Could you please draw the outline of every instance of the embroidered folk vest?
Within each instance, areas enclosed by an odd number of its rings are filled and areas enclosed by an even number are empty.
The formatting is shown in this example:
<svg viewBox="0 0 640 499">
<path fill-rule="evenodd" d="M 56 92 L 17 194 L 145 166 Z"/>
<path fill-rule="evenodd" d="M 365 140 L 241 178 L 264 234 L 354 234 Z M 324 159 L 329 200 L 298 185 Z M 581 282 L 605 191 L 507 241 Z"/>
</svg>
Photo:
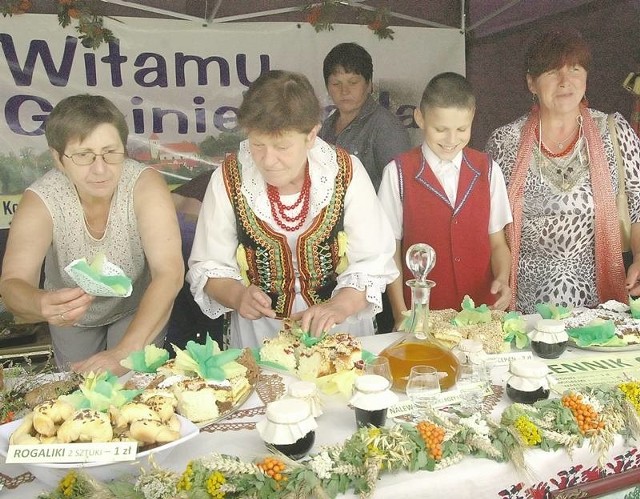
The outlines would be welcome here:
<svg viewBox="0 0 640 499">
<path fill-rule="evenodd" d="M 402 247 L 403 255 L 412 244 L 423 242 L 433 247 L 436 253 L 436 263 L 428 278 L 436 282 L 436 286 L 431 290 L 430 307 L 435 310 L 448 308 L 459 309 L 464 296 L 468 295 L 478 304 L 493 304 L 496 297 L 489 292 L 493 277 L 490 263 L 491 251 L 488 232 L 490 209 L 490 187 L 491 161 L 487 154 L 468 148 L 464 148 L 456 199 L 456 206 L 452 207 L 440 183 L 424 158 L 420 146 L 404 153 L 396 159 L 400 183 L 400 192 L 403 205 L 403 234 Z M 405 281 L 414 278 L 404 264 L 403 273 Z M 410 289 L 405 287 L 405 304 L 411 305 Z"/>
<path fill-rule="evenodd" d="M 296 277 L 291 250 L 284 234 L 277 232 L 253 213 L 241 191 L 242 173 L 236 155 L 230 155 L 222 165 L 225 185 L 235 213 L 239 245 L 243 247 L 246 258 L 248 280 L 270 296 L 278 319 L 288 318 L 293 310 Z M 345 150 L 336 148 L 338 171 L 332 198 L 314 219 L 310 227 L 297 238 L 296 255 L 301 295 L 310 306 L 328 300 L 336 285 L 337 269 L 340 259 L 338 248 L 338 233 L 344 229 L 344 202 L 346 191 L 352 177 L 351 159 Z"/>
</svg>

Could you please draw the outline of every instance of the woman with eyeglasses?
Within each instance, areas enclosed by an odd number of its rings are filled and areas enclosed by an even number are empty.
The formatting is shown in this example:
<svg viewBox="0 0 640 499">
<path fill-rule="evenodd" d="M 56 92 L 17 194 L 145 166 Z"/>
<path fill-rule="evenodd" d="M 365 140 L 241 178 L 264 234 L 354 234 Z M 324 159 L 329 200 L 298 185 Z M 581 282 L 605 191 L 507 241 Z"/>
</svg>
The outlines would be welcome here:
<svg viewBox="0 0 640 499">
<path fill-rule="evenodd" d="M 83 372 L 107 370 L 119 375 L 126 371 L 119 363 L 131 353 L 153 342 L 161 346 L 167 321 L 176 295 L 182 285 L 184 272 L 179 231 L 174 207 L 167 186 L 158 172 L 126 158 L 128 127 L 122 113 L 107 98 L 91 95 L 76 95 L 62 100 L 47 118 L 45 134 L 56 167 L 37 180 L 25 191 L 12 222 L 0 279 L 0 293 L 7 308 L 22 322 L 48 321 L 56 362 L 60 368 Z M 77 286 L 64 269 L 69 263 L 84 257 L 89 263 L 100 253 L 132 279 L 133 291 L 127 298 L 91 296 Z M 44 261 L 44 284 L 40 288 L 40 274 Z"/>
</svg>

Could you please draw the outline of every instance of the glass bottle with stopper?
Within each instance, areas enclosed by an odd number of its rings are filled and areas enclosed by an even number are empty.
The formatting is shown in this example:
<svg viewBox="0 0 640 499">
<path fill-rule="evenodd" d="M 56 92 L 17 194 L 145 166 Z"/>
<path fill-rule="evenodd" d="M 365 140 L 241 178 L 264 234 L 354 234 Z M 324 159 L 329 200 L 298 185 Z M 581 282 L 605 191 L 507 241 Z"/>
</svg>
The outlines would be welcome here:
<svg viewBox="0 0 640 499">
<path fill-rule="evenodd" d="M 435 250 L 429 245 L 422 243 L 412 245 L 407 251 L 405 261 L 408 268 L 412 273 L 414 277 L 406 282 L 411 290 L 412 301 L 410 314 L 405 321 L 403 328 L 407 333 L 404 337 L 387 347 L 380 355 L 388 358 L 394 380 L 393 389 L 404 392 L 411 368 L 417 365 L 427 365 L 436 368 L 441 377 L 440 382 L 442 389 L 448 389 L 454 385 L 459 375 L 459 363 L 455 355 L 444 345 L 430 334 L 430 310 L 429 305 L 430 291 L 437 283 L 427 279 L 427 275 L 434 267 L 436 260 Z"/>
</svg>

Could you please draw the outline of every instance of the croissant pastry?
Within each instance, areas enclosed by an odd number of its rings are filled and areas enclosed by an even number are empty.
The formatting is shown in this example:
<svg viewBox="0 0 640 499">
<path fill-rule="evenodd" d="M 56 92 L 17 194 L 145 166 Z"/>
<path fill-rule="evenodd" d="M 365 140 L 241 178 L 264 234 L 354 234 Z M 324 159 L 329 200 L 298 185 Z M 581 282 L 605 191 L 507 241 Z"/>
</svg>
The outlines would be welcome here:
<svg viewBox="0 0 640 499">
<path fill-rule="evenodd" d="M 33 435 L 35 431 L 33 427 L 33 413 L 28 413 L 23 419 L 21 424 L 11 435 L 8 442 L 12 445 L 22 445 L 37 444 L 40 442 L 38 438 Z"/>
<path fill-rule="evenodd" d="M 50 437 L 55 436 L 58 426 L 73 415 L 75 408 L 69 403 L 63 400 L 58 399 L 44 402 L 36 406 L 33 411 L 33 426 L 37 432 L 46 437 Z"/>
<path fill-rule="evenodd" d="M 108 442 L 112 440 L 113 436 L 113 432 L 108 415 L 95 410 L 85 409 L 76 412 L 72 417 L 66 421 L 59 427 L 57 435 L 58 439 L 61 443 L 80 442 Z"/>
<path fill-rule="evenodd" d="M 154 395 L 154 396 L 147 398 L 143 403 L 152 409 L 159 417 L 162 422 L 167 422 L 175 413 L 175 408 L 177 405 L 177 399 L 174 397 L 170 398 L 162 395 Z"/>
<path fill-rule="evenodd" d="M 160 420 L 160 416 L 151 408 L 145 404 L 132 402 L 124 405 L 118 409 L 112 406 L 110 410 L 111 419 L 116 429 L 124 428 L 134 421 L 141 420 Z"/>
<path fill-rule="evenodd" d="M 180 432 L 171 429 L 166 425 L 158 421 L 148 420 L 141 420 L 131 423 L 130 430 L 130 436 L 143 444 L 163 444 L 174 441 L 180 438 Z"/>
</svg>

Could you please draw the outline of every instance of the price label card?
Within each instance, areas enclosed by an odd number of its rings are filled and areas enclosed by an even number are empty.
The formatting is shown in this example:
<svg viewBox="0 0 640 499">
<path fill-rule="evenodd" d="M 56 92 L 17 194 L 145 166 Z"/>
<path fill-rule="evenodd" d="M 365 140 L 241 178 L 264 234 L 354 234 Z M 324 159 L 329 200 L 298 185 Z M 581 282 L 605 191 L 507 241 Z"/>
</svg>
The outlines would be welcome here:
<svg viewBox="0 0 640 499">
<path fill-rule="evenodd" d="M 387 418 L 393 418 L 409 414 L 411 414 L 413 410 L 413 403 L 409 400 L 404 400 L 389 407 L 387 411 Z"/>
<path fill-rule="evenodd" d="M 135 459 L 137 451 L 137 442 L 109 442 L 107 443 L 83 443 L 61 444 L 23 445 L 9 445 L 5 463 L 74 463 L 131 461 Z"/>
<path fill-rule="evenodd" d="M 516 351 L 512 352 L 507 352 L 499 354 L 491 354 L 487 356 L 486 364 L 491 368 L 495 367 L 504 366 L 508 367 L 511 361 L 520 360 L 530 360 L 534 358 L 533 352 L 529 351 Z"/>
</svg>

